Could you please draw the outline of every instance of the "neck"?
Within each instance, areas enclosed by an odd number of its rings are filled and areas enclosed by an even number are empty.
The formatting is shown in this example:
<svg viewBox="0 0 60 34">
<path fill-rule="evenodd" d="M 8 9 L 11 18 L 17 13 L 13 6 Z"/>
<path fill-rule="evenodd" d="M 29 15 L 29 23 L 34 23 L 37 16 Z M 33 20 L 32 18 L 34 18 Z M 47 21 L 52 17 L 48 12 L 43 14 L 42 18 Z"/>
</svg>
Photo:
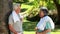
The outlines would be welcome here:
<svg viewBox="0 0 60 34">
<path fill-rule="evenodd" d="M 40 16 L 40 18 L 44 18 L 42 17 Z"/>
<path fill-rule="evenodd" d="M 45 17 L 46 16 L 42 16 L 41 18 Z"/>
<path fill-rule="evenodd" d="M 20 14 L 18 12 L 15 13 Z"/>
<path fill-rule="evenodd" d="M 15 10 L 16 14 L 20 14 L 16 11 Z"/>
</svg>

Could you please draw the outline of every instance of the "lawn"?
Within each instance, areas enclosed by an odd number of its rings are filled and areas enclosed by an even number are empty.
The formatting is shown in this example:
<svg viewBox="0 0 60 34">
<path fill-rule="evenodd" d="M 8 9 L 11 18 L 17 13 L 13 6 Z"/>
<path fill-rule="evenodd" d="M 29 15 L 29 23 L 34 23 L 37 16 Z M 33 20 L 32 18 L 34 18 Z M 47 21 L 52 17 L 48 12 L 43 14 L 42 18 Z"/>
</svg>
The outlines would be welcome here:
<svg viewBox="0 0 60 34">
<path fill-rule="evenodd" d="M 24 31 L 24 34 L 35 34 L 35 31 Z M 51 34 L 60 34 L 60 32 L 51 32 Z"/>
<path fill-rule="evenodd" d="M 23 26 L 24 30 L 24 34 L 35 34 L 34 28 L 35 28 L 37 22 L 27 21 L 29 20 L 24 20 L 24 26 L 23 24 L 24 28 Z M 51 34 L 60 34 L 60 27 L 56 27 L 54 31 L 51 32 Z M 56 26 L 56 25 L 55 24 L 55 26 Z M 32 26 L 33 26 L 33 27 L 32 28 Z"/>
</svg>

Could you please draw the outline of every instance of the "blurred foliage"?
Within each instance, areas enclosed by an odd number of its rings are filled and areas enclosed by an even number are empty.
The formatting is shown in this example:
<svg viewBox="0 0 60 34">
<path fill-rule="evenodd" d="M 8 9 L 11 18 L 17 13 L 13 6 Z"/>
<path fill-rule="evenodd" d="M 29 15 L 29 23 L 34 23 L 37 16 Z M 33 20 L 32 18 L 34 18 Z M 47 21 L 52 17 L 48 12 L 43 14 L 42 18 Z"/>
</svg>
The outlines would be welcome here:
<svg viewBox="0 0 60 34">
<path fill-rule="evenodd" d="M 27 21 L 25 23 L 24 21 L 23 28 L 25 31 L 33 31 L 36 26 L 37 22 L 32 22 L 28 21 L 30 22 Z"/>
<path fill-rule="evenodd" d="M 35 16 L 38 15 L 39 9 L 41 6 L 44 6 L 47 7 L 49 10 L 52 10 L 56 8 L 53 2 L 53 0 L 13 0 L 14 2 L 20 3 L 22 6 L 23 7 L 23 4 L 28 5 L 33 7 L 28 8 L 28 9 L 25 10 L 25 8 L 21 8 L 24 9 L 24 10 L 22 10 L 23 14 L 26 14 L 27 16 L 31 18 L 31 17 L 34 17 Z M 28 6 L 26 6 L 26 9 Z M 25 7 L 25 6 L 24 6 Z M 28 15 L 27 15 L 28 14 Z"/>
<path fill-rule="evenodd" d="M 37 23 L 40 19 L 39 15 L 38 15 L 40 7 L 44 6 L 48 8 L 49 10 L 53 10 L 57 8 L 56 7 L 53 1 L 54 0 L 13 0 L 13 2 L 18 3 L 22 4 L 21 5 L 21 7 L 22 11 L 21 9 L 22 13 L 21 14 L 25 17 L 27 17 L 25 18 L 29 21 L 25 21 L 23 25 L 24 30 L 28 30 L 26 31 L 30 30 L 34 30 L 35 27 Z M 57 20 L 57 15 L 53 14 L 55 15 L 49 15 L 53 20 L 56 24 Z M 56 0 L 56 3 L 57 1 L 59 5 L 60 4 L 60 0 Z M 53 13 L 53 11 L 50 12 Z"/>
<path fill-rule="evenodd" d="M 56 0 L 58 4 L 60 4 L 60 0 Z"/>
<path fill-rule="evenodd" d="M 44 6 L 48 8 L 49 10 L 53 10 L 56 9 L 55 5 L 53 1 L 54 0 L 13 0 L 13 1 L 21 4 L 22 11 L 21 9 L 22 12 L 21 15 L 22 13 L 25 17 L 29 17 L 27 19 L 33 18 L 34 17 L 38 15 L 39 11 L 40 7 Z M 40 16 L 38 16 L 38 17 L 39 17 Z"/>
<path fill-rule="evenodd" d="M 48 1 L 47 4 L 47 6 L 49 10 L 53 10 L 56 9 L 55 4 L 54 5 L 53 1 Z"/>
<path fill-rule="evenodd" d="M 26 3 L 30 1 L 26 0 L 13 0 L 13 2 L 18 3 Z"/>
</svg>

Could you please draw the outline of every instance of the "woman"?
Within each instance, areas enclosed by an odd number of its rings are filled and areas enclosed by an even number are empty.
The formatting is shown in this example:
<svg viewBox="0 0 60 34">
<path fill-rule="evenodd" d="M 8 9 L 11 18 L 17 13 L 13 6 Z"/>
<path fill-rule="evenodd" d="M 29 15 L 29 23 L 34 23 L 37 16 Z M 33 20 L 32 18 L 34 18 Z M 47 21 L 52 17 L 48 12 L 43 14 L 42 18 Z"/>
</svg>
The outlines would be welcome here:
<svg viewBox="0 0 60 34">
<path fill-rule="evenodd" d="M 40 10 L 39 15 L 41 18 L 37 25 L 35 29 L 36 29 L 36 34 L 50 34 L 52 28 L 53 30 L 54 28 L 54 24 L 52 20 L 48 15 L 48 9 L 45 7 L 41 7 Z"/>
</svg>

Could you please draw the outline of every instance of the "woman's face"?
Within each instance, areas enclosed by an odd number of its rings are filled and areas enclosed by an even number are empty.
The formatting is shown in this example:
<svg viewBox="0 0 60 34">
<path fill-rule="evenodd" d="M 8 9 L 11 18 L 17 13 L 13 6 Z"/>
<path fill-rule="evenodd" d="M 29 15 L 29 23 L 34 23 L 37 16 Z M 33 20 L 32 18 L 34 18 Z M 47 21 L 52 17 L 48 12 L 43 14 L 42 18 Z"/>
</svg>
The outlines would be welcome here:
<svg viewBox="0 0 60 34">
<path fill-rule="evenodd" d="M 39 15 L 41 18 L 44 17 L 44 12 L 41 10 L 40 9 Z"/>
</svg>

